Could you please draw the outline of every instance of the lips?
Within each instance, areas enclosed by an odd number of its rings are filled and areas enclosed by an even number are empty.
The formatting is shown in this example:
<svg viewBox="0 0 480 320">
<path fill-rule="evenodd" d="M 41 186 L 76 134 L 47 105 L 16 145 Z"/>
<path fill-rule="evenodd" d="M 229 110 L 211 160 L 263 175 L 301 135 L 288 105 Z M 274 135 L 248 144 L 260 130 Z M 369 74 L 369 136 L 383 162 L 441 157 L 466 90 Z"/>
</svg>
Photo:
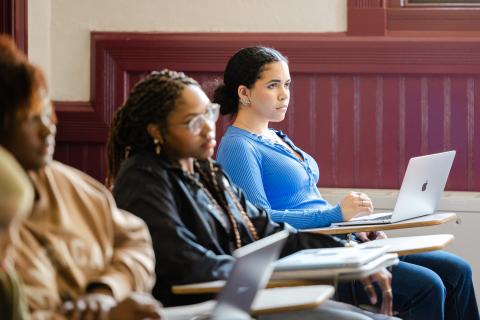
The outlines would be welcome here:
<svg viewBox="0 0 480 320">
<path fill-rule="evenodd" d="M 54 149 L 55 143 L 53 142 L 47 142 L 42 144 L 41 149 L 40 149 L 42 154 L 52 154 Z"/>
</svg>

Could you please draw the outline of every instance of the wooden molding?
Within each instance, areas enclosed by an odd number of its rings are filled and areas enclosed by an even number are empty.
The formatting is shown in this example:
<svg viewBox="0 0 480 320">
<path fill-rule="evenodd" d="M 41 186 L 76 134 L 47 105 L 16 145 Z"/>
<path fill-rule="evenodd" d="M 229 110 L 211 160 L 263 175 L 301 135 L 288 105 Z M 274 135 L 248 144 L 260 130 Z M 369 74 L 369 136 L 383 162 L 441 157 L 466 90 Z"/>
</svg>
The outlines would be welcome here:
<svg viewBox="0 0 480 320">
<path fill-rule="evenodd" d="M 397 32 L 404 31 L 430 31 L 455 32 L 461 35 L 462 32 L 467 32 L 466 35 L 471 35 L 471 31 L 480 33 L 480 7 L 462 8 L 451 8 L 439 7 L 435 8 L 429 7 L 408 7 L 406 8 L 389 8 L 387 11 L 387 27 L 388 31 L 393 31 Z"/>
<path fill-rule="evenodd" d="M 381 36 L 385 35 L 387 22 L 386 7 L 384 0 L 349 0 L 347 10 L 347 34 L 350 36 Z"/>
<path fill-rule="evenodd" d="M 18 47 L 26 54 L 28 53 L 28 0 L 2 0 L 0 4 L 0 15 L 1 19 L 0 29 L 0 33 L 5 33 L 11 36 L 15 41 Z"/>
<path fill-rule="evenodd" d="M 434 36 L 445 36 L 452 35 L 464 37 L 475 36 L 480 35 L 480 7 L 478 4 L 474 5 L 432 5 L 434 4 L 422 5 L 405 3 L 399 0 L 390 0 L 386 1 L 378 0 L 349 0 L 347 10 L 347 34 L 354 36 L 370 36 L 375 35 L 379 36 L 392 35 L 412 35 L 411 32 L 418 32 L 415 36 L 424 36 L 425 31 L 427 35 Z"/>
</svg>

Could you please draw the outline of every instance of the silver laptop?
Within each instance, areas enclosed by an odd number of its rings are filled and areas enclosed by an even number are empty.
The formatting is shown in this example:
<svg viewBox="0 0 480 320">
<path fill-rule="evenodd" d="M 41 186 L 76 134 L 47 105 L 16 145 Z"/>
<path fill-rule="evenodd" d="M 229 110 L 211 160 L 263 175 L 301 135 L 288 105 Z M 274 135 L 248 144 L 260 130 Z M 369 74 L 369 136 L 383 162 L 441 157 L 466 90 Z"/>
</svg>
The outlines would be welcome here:
<svg viewBox="0 0 480 320">
<path fill-rule="evenodd" d="M 252 304 L 259 290 L 264 289 L 269 280 L 273 270 L 273 263 L 279 256 L 282 248 L 290 233 L 286 230 L 277 233 L 254 242 L 238 249 L 233 254 L 236 261 L 225 285 L 217 296 L 217 302 L 211 314 L 194 318 L 196 319 L 225 319 L 238 320 L 251 319 L 249 315 Z"/>
<path fill-rule="evenodd" d="M 366 225 L 375 224 L 387 224 L 410 219 L 434 213 L 437 207 L 438 202 L 445 187 L 448 177 L 456 153 L 454 150 L 440 153 L 411 158 L 408 164 L 407 168 L 393 212 L 378 213 L 354 218 L 349 221 L 330 224 L 332 227 L 339 226 Z"/>
</svg>

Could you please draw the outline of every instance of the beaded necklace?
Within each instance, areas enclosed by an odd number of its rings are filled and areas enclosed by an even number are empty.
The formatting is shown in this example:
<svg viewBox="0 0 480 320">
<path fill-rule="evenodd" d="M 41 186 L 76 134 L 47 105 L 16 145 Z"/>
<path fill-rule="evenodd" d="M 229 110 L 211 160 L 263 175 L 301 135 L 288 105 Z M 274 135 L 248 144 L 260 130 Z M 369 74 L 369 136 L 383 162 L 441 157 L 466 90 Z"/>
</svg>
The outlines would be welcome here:
<svg viewBox="0 0 480 320">
<path fill-rule="evenodd" d="M 194 182 L 196 186 L 203 190 L 210 202 L 215 208 L 221 216 L 223 221 L 222 225 L 226 228 L 227 221 L 230 222 L 235 238 L 235 245 L 238 250 L 242 245 L 241 237 L 239 227 L 232 211 L 226 200 L 222 200 L 225 209 L 224 211 L 217 201 L 201 181 L 191 174 L 187 172 L 187 176 Z M 225 183 L 225 189 L 226 191 L 232 199 L 243 220 L 246 224 L 254 240 L 258 240 L 259 238 L 255 228 L 248 216 L 235 195 L 231 190 L 229 186 Z M 221 195 L 221 189 L 219 188 L 215 174 L 219 170 L 213 166 L 213 162 L 209 158 L 209 164 L 211 176 L 215 190 Z M 196 161 L 195 164 L 195 168 L 207 182 L 208 178 L 200 167 Z M 225 215 L 225 210 L 227 213 L 227 218 Z"/>
<path fill-rule="evenodd" d="M 238 212 L 239 211 L 244 222 L 247 226 L 254 240 L 258 240 L 259 238 L 256 230 L 253 224 L 245 211 L 243 207 L 238 200 L 237 196 L 233 192 L 230 187 L 230 185 L 227 180 L 223 177 L 223 181 L 225 188 L 226 192 L 227 192 L 237 208 Z M 221 193 L 221 190 L 218 185 L 216 177 L 216 172 L 218 172 L 218 168 L 213 166 L 213 161 L 210 159 L 208 159 L 209 166 L 212 179 L 215 187 L 218 193 Z M 225 205 L 230 212 L 230 208 L 226 202 Z"/>
</svg>

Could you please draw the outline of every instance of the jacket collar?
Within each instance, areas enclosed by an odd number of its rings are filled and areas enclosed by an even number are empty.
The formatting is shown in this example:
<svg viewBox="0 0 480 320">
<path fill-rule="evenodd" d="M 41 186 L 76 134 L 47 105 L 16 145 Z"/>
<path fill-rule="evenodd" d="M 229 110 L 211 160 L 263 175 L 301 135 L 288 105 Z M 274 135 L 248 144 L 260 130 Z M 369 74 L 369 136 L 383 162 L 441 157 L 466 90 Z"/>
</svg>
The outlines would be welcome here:
<svg viewBox="0 0 480 320">
<path fill-rule="evenodd" d="M 196 185 L 187 174 L 181 167 L 179 163 L 171 160 L 163 152 L 157 155 L 147 152 L 142 152 L 135 155 L 149 160 L 146 161 L 153 161 L 157 163 L 167 171 L 174 172 L 183 183 L 196 186 Z M 212 202 L 208 207 L 208 212 L 217 222 L 228 235 L 231 231 L 228 226 L 229 225 L 225 226 L 225 222 L 229 224 L 227 213 L 225 213 L 225 219 Z M 216 181 L 218 181 L 220 185 L 224 182 L 220 179 Z M 202 167 L 206 165 L 205 163 L 201 162 L 200 164 Z M 196 178 L 200 178 L 195 172 Z M 208 191 L 202 190 L 203 194 Z M 206 194 L 205 196 L 207 199 L 208 197 Z M 202 181 L 202 184 L 206 187 Z"/>
</svg>

